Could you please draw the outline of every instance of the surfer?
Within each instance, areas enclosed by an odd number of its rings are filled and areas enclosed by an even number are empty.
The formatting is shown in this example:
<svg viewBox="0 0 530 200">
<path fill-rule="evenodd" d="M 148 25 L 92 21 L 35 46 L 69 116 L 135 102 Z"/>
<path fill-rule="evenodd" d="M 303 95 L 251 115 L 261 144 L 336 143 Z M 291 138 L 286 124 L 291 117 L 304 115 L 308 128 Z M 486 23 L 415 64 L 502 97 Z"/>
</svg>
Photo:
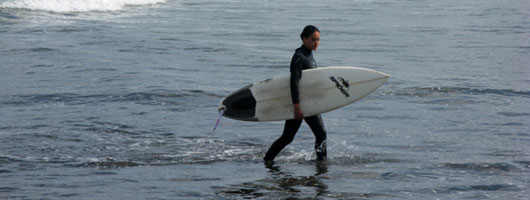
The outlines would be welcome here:
<svg viewBox="0 0 530 200">
<path fill-rule="evenodd" d="M 311 52 L 317 50 L 320 40 L 320 32 L 318 28 L 309 24 L 303 30 L 300 36 L 303 43 L 303 45 L 296 50 L 291 60 L 290 69 L 290 85 L 292 101 L 294 108 L 294 119 L 288 120 L 285 123 L 283 134 L 272 145 L 266 153 L 264 160 L 267 161 L 272 161 L 283 148 L 292 142 L 303 120 L 307 123 L 313 132 L 316 138 L 315 145 L 317 160 L 325 160 L 327 155 L 326 150 L 326 133 L 322 119 L 320 115 L 309 116 L 305 117 L 300 107 L 299 92 L 298 83 L 302 76 L 302 71 L 307 69 L 316 68 L 316 63 Z"/>
</svg>

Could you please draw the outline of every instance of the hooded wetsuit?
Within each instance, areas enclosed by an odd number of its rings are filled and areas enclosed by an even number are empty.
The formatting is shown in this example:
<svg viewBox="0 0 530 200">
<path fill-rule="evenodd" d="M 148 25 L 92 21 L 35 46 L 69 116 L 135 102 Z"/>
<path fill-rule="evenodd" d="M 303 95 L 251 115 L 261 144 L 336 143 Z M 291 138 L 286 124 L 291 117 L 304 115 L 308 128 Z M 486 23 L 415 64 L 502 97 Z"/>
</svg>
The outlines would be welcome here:
<svg viewBox="0 0 530 200">
<path fill-rule="evenodd" d="M 291 79 L 290 80 L 291 95 L 293 104 L 298 104 L 300 100 L 299 97 L 299 90 L 298 85 L 299 81 L 302 77 L 302 71 L 307 69 L 316 68 L 316 63 L 312 55 L 312 51 L 303 46 L 296 50 L 292 58 L 290 66 Z M 291 119 L 286 121 L 282 136 L 274 142 L 266 154 L 264 160 L 268 161 L 272 161 L 281 150 L 287 145 L 291 143 L 299 128 L 301 126 L 302 120 Z M 315 116 L 304 117 L 304 119 L 314 133 L 316 139 L 315 144 L 315 148 L 317 159 L 321 160 L 326 158 L 326 132 L 320 115 L 313 115 Z"/>
</svg>

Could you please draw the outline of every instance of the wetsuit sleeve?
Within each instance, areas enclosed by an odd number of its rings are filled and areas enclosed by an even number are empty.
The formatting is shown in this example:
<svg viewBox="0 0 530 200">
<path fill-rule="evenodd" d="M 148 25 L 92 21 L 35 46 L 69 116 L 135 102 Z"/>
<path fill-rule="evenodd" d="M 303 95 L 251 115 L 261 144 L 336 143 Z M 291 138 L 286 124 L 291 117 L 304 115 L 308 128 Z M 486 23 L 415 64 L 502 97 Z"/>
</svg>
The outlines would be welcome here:
<svg viewBox="0 0 530 200">
<path fill-rule="evenodd" d="M 293 104 L 298 104 L 299 102 L 299 91 L 298 84 L 300 79 L 302 75 L 302 72 L 303 58 L 295 54 L 292 59 L 290 69 L 291 76 L 290 77 L 290 87 L 292 100 Z"/>
</svg>

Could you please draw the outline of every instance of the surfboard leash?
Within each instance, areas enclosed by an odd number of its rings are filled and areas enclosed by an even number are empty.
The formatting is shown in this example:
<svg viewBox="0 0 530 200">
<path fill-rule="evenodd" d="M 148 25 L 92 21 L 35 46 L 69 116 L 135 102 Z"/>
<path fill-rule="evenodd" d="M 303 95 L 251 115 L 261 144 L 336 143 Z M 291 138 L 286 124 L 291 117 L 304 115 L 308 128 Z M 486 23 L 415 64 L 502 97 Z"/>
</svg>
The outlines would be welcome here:
<svg viewBox="0 0 530 200">
<path fill-rule="evenodd" d="M 223 108 L 221 109 L 219 109 L 219 115 L 215 125 L 212 131 L 212 134 L 214 134 L 216 129 L 217 129 L 218 126 L 220 122 L 221 118 L 222 118 L 225 111 L 225 109 Z"/>
</svg>

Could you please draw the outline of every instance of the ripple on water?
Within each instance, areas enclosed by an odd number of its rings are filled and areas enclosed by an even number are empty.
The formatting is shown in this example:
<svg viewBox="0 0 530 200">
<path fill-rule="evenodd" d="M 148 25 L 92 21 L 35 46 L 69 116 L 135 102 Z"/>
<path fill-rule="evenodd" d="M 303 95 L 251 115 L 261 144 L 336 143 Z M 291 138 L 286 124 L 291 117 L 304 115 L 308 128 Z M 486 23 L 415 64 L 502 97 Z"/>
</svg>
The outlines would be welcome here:
<svg viewBox="0 0 530 200">
<path fill-rule="evenodd" d="M 506 163 L 445 163 L 447 164 L 442 164 L 442 167 L 445 168 L 453 170 L 466 170 L 471 172 L 484 173 L 495 173 L 506 172 L 519 171 L 520 169 L 513 165 Z"/>
</svg>

